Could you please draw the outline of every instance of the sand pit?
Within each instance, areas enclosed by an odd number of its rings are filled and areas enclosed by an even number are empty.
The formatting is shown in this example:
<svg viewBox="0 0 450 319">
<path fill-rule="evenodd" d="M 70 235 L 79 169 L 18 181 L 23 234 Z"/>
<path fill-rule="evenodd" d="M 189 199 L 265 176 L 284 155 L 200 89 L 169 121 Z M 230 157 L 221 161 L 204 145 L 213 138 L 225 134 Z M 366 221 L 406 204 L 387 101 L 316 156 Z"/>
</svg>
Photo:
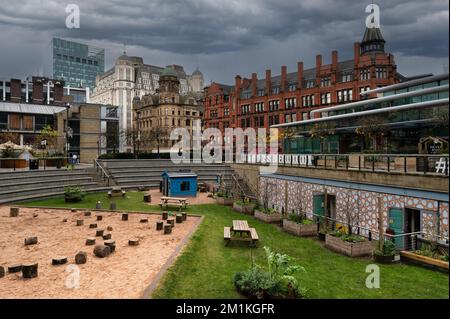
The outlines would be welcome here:
<svg viewBox="0 0 450 319">
<path fill-rule="evenodd" d="M 140 298 L 164 265 L 194 229 L 199 221 L 199 217 L 188 217 L 187 221 L 175 225 L 172 234 L 164 235 L 162 231 L 156 231 L 156 222 L 161 220 L 161 215 L 145 214 L 129 214 L 129 221 L 121 221 L 121 213 L 101 212 L 103 219 L 97 222 L 95 212 L 89 217 L 85 216 L 83 211 L 73 213 L 69 210 L 60 210 L 21 208 L 19 217 L 9 217 L 9 207 L 3 206 L 0 210 L 0 265 L 7 271 L 8 266 L 15 264 L 39 263 L 38 278 L 24 279 L 21 272 L 9 274 L 0 279 L 0 298 Z M 111 233 L 116 245 L 116 252 L 105 258 L 99 258 L 93 255 L 94 246 L 86 246 L 86 238 L 96 236 L 96 230 L 89 228 L 90 223 L 95 223 L 107 233 Z M 79 270 L 79 288 L 70 288 L 76 281 L 75 254 L 84 250 L 87 254 L 87 263 L 76 266 Z M 52 266 L 52 258 L 68 256 L 68 263 L 64 265 Z M 24 246 L 24 238 L 38 236 L 38 244 Z M 128 241 L 132 238 L 139 239 L 139 245 L 130 247 Z M 100 237 L 96 237 L 96 244 L 103 244 L 104 240 Z M 84 220 L 83 226 L 76 226 L 76 220 Z M 140 223 L 141 218 L 148 218 L 148 223 Z M 108 226 L 112 227 L 112 231 L 107 231 Z M 32 217 L 36 212 L 38 217 Z"/>
</svg>

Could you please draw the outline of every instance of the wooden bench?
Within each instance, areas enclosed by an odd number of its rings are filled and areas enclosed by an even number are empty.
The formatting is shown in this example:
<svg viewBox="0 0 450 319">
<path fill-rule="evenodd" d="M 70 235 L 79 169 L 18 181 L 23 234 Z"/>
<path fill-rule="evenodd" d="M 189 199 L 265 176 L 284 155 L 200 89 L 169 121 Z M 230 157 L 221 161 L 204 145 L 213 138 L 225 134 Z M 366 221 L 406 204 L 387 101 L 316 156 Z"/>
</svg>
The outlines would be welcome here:
<svg viewBox="0 0 450 319">
<path fill-rule="evenodd" d="M 187 208 L 188 202 L 186 198 L 165 197 L 161 197 L 161 202 L 159 205 L 161 208 L 162 209 L 165 207 L 178 207 L 181 212 L 182 207 L 183 209 Z"/>
<path fill-rule="evenodd" d="M 254 246 L 259 241 L 259 237 L 257 233 L 255 228 L 250 228 L 250 234 L 251 242 Z"/>
<path fill-rule="evenodd" d="M 108 191 L 108 197 L 124 197 L 126 196 L 126 192 L 119 187 L 113 187 L 111 191 Z"/>
<path fill-rule="evenodd" d="M 224 239 L 226 243 L 226 245 L 230 242 L 231 238 L 231 228 L 229 227 L 224 227 Z"/>
</svg>

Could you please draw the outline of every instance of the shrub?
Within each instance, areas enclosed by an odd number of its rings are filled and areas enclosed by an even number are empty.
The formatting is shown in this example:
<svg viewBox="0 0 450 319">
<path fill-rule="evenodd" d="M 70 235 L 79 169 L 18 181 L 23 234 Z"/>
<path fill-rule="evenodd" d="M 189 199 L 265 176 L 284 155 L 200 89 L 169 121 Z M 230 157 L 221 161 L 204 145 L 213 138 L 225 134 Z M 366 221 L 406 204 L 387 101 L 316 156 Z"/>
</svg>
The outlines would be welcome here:
<svg viewBox="0 0 450 319">
<path fill-rule="evenodd" d="M 269 247 L 264 247 L 267 258 L 268 271 L 265 271 L 261 266 L 257 265 L 251 267 L 248 271 L 236 273 L 233 278 L 234 285 L 241 293 L 249 297 L 258 299 L 270 297 L 285 298 L 297 298 L 305 296 L 305 291 L 300 286 L 294 274 L 300 271 L 304 271 L 303 267 L 292 264 L 293 259 L 287 255 L 271 251 Z"/>
<path fill-rule="evenodd" d="M 66 202 L 73 203 L 82 201 L 84 199 L 85 193 L 83 189 L 81 187 L 77 186 L 67 186 L 64 191 L 65 199 Z"/>
<path fill-rule="evenodd" d="M 302 224 L 307 225 L 313 224 L 313 221 L 306 219 L 305 215 L 303 213 L 299 214 L 294 213 L 290 213 L 289 215 L 288 213 L 288 220 L 294 222 L 298 224 Z"/>
<path fill-rule="evenodd" d="M 381 256 L 394 256 L 396 251 L 396 247 L 393 241 L 389 240 L 385 241 L 383 243 L 382 250 L 378 249 L 374 251 L 374 254 Z"/>
<path fill-rule="evenodd" d="M 364 237 L 356 235 L 350 235 L 342 232 L 338 230 L 336 230 L 329 233 L 332 236 L 340 238 L 343 241 L 353 243 L 363 242 L 367 240 Z"/>
<path fill-rule="evenodd" d="M 241 206 L 248 205 L 252 204 L 251 203 L 251 200 L 247 197 L 246 196 L 243 200 L 239 200 L 235 201 L 235 203 Z"/>
<path fill-rule="evenodd" d="M 276 214 L 279 213 L 275 210 L 277 209 L 272 208 L 268 208 L 264 209 L 265 208 L 259 208 L 261 209 L 257 209 L 261 212 L 267 214 Z"/>
</svg>

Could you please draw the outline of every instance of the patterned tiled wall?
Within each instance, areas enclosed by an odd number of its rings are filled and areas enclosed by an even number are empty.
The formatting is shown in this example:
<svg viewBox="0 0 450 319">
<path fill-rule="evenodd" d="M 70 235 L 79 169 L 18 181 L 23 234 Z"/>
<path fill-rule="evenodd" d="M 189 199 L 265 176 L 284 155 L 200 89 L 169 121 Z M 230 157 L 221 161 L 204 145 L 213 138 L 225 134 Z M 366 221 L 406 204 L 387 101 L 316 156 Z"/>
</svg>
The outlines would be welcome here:
<svg viewBox="0 0 450 319">
<path fill-rule="evenodd" d="M 440 202 L 418 198 L 388 194 L 316 184 L 297 181 L 290 181 L 274 178 L 260 177 L 260 200 L 263 201 L 267 189 L 269 207 L 274 207 L 281 212 L 283 208 L 287 212 L 296 212 L 305 211 L 308 216 L 312 218 L 313 206 L 313 197 L 314 193 L 323 194 L 326 188 L 327 194 L 336 196 L 336 220 L 346 221 L 349 215 L 356 221 L 359 226 L 371 230 L 376 233 L 378 230 L 378 198 L 380 198 L 385 230 L 388 225 L 388 214 L 390 208 L 409 208 L 421 210 L 421 221 L 422 229 L 425 233 L 432 234 L 438 234 L 438 229 L 441 236 L 448 237 L 448 224 L 449 206 L 448 202 Z"/>
</svg>

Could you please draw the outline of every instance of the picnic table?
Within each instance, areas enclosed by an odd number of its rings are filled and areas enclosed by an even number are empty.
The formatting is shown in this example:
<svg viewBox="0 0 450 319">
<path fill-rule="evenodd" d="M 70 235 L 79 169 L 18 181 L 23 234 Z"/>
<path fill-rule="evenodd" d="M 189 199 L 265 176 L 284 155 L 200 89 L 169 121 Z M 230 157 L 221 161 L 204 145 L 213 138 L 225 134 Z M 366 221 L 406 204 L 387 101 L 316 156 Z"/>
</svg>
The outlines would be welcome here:
<svg viewBox="0 0 450 319">
<path fill-rule="evenodd" d="M 113 186 L 111 190 L 111 191 L 108 192 L 108 197 L 122 197 L 126 196 L 126 192 L 119 186 Z"/>
<path fill-rule="evenodd" d="M 259 237 L 255 229 L 256 228 L 251 228 L 246 220 L 232 220 L 232 227 L 224 227 L 224 240 L 228 246 L 229 242 L 234 240 L 241 241 L 248 241 L 251 246 L 256 245 L 259 239 Z"/>
<path fill-rule="evenodd" d="M 161 208 L 166 207 L 170 207 L 168 206 L 175 207 L 173 206 L 179 207 L 180 211 L 182 208 L 186 208 L 188 204 L 188 202 L 187 198 L 169 197 L 164 196 L 159 199 L 161 200 L 160 204 L 159 204 Z"/>
</svg>

